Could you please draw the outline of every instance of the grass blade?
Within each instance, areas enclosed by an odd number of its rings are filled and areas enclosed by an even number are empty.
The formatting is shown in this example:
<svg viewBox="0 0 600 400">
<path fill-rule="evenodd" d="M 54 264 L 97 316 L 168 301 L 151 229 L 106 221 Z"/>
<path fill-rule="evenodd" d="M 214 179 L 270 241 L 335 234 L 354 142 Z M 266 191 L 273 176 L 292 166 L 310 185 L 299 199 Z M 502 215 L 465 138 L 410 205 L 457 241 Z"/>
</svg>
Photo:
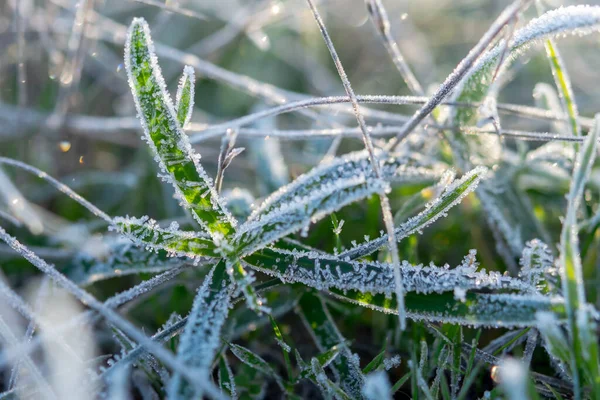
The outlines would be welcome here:
<svg viewBox="0 0 600 400">
<path fill-rule="evenodd" d="M 540 311 L 555 312 L 561 325 L 566 322 L 566 314 L 564 300 L 559 297 L 549 297 L 537 295 L 466 293 L 465 302 L 455 298 L 454 293 L 425 294 L 410 292 L 406 294 L 407 317 L 413 320 L 465 325 L 479 327 L 505 327 L 510 328 L 536 326 L 536 313 Z M 342 291 L 335 289 L 328 290 L 334 297 L 378 311 L 391 314 L 396 314 L 396 305 L 394 300 L 382 294 L 363 293 L 356 291 Z"/>
<path fill-rule="evenodd" d="M 571 360 L 571 367 L 576 398 L 582 398 L 580 386 L 585 383 L 591 384 L 594 398 L 600 398 L 600 370 L 598 362 L 598 347 L 596 339 L 594 323 L 590 321 L 589 311 L 586 306 L 585 293 L 583 278 L 582 263 L 579 252 L 578 228 L 576 218 L 576 214 L 581 204 L 584 188 L 597 153 L 597 142 L 600 135 L 600 114 L 595 117 L 595 127 L 588 135 L 576 158 L 570 190 L 567 198 L 568 204 L 561 234 L 560 247 L 560 270 L 563 295 L 565 299 L 568 325 L 572 349 Z"/>
<path fill-rule="evenodd" d="M 364 378 L 359 363 L 358 358 L 350 349 L 346 343 L 346 339 L 340 333 L 327 309 L 327 307 L 321 298 L 317 295 L 311 293 L 307 293 L 302 296 L 299 302 L 302 317 L 306 327 L 311 333 L 320 351 L 323 351 L 334 346 L 339 346 L 340 350 L 340 354 L 334 359 L 331 365 L 342 389 L 354 398 L 363 398 L 361 389 L 364 384 Z"/>
<path fill-rule="evenodd" d="M 176 95 L 176 99 L 175 108 L 177 112 L 177 120 L 181 128 L 184 128 L 190 120 L 192 115 L 194 105 L 195 83 L 195 76 L 194 69 L 189 66 L 185 66 L 181 77 Z"/>
<path fill-rule="evenodd" d="M 420 213 L 403 224 L 396 228 L 396 239 L 400 240 L 416 232 L 420 231 L 447 213 L 449 209 L 461 202 L 464 197 L 475 189 L 479 183 L 486 175 L 487 169 L 483 167 L 477 167 L 466 174 L 460 179 L 447 186 L 443 194 L 438 198 L 426 205 L 425 210 Z M 363 257 L 377 250 L 386 244 L 387 240 L 387 234 L 339 254 L 341 258 L 348 257 L 352 259 Z"/>
<path fill-rule="evenodd" d="M 226 209 L 214 188 L 211 180 L 199 163 L 199 157 L 192 149 L 187 136 L 183 131 L 165 85 L 155 53 L 148 25 L 143 19 L 135 18 L 130 26 L 125 49 L 125 61 L 129 82 L 146 139 L 157 159 L 166 180 L 172 183 L 179 198 L 190 210 L 195 219 L 215 238 L 221 239 L 234 231 L 236 222 Z"/>
<path fill-rule="evenodd" d="M 225 269 L 225 262 L 221 261 L 208 273 L 194 300 L 193 306 L 185 326 L 178 349 L 178 360 L 188 367 L 198 371 L 205 379 L 209 379 L 210 369 L 220 343 L 220 332 L 229 311 L 230 304 L 233 287 L 229 282 Z M 171 379 L 168 390 L 168 397 L 172 399 L 201 397 L 180 374 L 175 373 Z"/>
</svg>

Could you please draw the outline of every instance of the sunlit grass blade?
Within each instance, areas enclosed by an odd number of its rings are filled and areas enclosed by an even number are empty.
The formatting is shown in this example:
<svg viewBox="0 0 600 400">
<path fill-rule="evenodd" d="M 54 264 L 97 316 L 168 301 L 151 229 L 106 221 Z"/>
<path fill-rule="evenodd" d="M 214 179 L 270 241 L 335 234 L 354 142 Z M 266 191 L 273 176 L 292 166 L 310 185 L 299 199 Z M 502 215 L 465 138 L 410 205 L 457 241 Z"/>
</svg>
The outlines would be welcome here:
<svg viewBox="0 0 600 400">
<path fill-rule="evenodd" d="M 560 270 L 563 294 L 566 304 L 566 308 L 571 347 L 571 369 L 575 390 L 575 398 L 581 398 L 583 394 L 579 386 L 585 384 L 591 385 L 592 395 L 594 399 L 600 399 L 600 370 L 595 323 L 590 320 L 590 312 L 587 307 L 584 287 L 582 262 L 579 253 L 579 244 L 577 220 L 577 212 L 582 201 L 583 191 L 588 178 L 597 153 L 597 142 L 600 135 L 600 114 L 595 117 L 595 126 L 589 133 L 576 158 L 570 190 L 567 197 L 568 203 L 561 234 L 560 247 Z"/>
<path fill-rule="evenodd" d="M 559 95 L 566 113 L 569 119 L 569 124 L 573 135 L 578 136 L 581 134 L 578 119 L 578 112 L 570 79 L 568 75 L 562 58 L 553 39 L 549 39 L 545 41 L 546 52 L 551 66 L 556 86 L 557 86 Z"/>
<path fill-rule="evenodd" d="M 128 33 L 125 51 L 125 63 L 130 85 L 145 136 L 164 174 L 164 178 L 173 184 L 180 201 L 188 208 L 200 224 L 214 237 L 219 239 L 233 233 L 236 223 L 224 206 L 213 186 L 212 182 L 199 162 L 199 155 L 194 152 L 186 135 L 183 131 L 160 70 L 147 23 L 142 19 L 138 18 L 133 20 Z"/>
</svg>

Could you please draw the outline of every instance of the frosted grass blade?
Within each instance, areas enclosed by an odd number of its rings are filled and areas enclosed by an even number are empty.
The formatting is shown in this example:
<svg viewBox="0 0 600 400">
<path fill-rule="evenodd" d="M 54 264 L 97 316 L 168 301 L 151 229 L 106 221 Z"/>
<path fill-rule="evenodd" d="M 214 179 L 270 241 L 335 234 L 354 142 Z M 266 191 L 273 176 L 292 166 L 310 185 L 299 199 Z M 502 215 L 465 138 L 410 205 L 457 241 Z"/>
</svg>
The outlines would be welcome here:
<svg viewBox="0 0 600 400">
<path fill-rule="evenodd" d="M 177 121 L 179 122 L 179 126 L 183 129 L 190 121 L 192 114 L 194 105 L 195 83 L 195 76 L 194 69 L 189 66 L 185 66 L 181 77 L 176 95 L 176 101 L 175 108 L 177 112 Z"/>
<path fill-rule="evenodd" d="M 142 19 L 136 17 L 131 24 L 128 32 L 125 50 L 125 63 L 129 82 L 145 137 L 157 160 L 164 174 L 164 178 L 172 184 L 179 198 L 197 220 L 214 238 L 220 239 L 234 232 L 236 222 L 226 209 L 214 188 L 212 182 L 199 162 L 199 155 L 194 152 L 185 133 L 184 133 L 165 85 L 158 63 L 147 23 Z"/>
<path fill-rule="evenodd" d="M 307 293 L 302 296 L 299 303 L 302 318 L 306 327 L 311 334 L 321 352 L 336 346 L 340 347 L 340 352 L 330 365 L 333 369 L 335 375 L 342 389 L 353 398 L 361 399 L 363 398 L 361 389 L 364 384 L 364 377 L 359 362 L 358 356 L 352 352 L 346 343 L 346 339 L 342 336 L 329 313 L 325 304 L 319 296 L 311 293 Z"/>
<path fill-rule="evenodd" d="M 177 359 L 189 368 L 197 370 L 205 379 L 209 379 L 210 371 L 215 355 L 220 344 L 220 333 L 229 311 L 233 288 L 225 271 L 225 262 L 221 261 L 208 273 L 194 300 L 193 306 L 185 326 L 177 352 Z M 168 395 L 169 399 L 190 398 L 201 398 L 201 394 L 196 392 L 183 378 L 180 374 L 175 373 L 171 379 L 168 389 Z"/>
<path fill-rule="evenodd" d="M 407 318 L 417 321 L 424 321 L 463 325 L 475 327 L 487 327 L 494 328 L 503 327 L 508 328 L 537 326 L 536 313 L 540 311 L 552 312 L 558 316 L 558 322 L 562 324 L 566 322 L 565 304 L 561 297 L 549 297 L 538 295 L 468 293 L 464 302 L 456 298 L 453 293 L 423 294 L 410 292 L 405 295 Z M 334 297 L 381 312 L 393 314 L 397 313 L 396 300 L 381 294 L 362 293 L 357 291 L 341 291 L 333 288 L 330 292 Z"/>
<path fill-rule="evenodd" d="M 308 172 L 298 177 L 294 181 L 271 194 L 250 216 L 248 220 L 257 220 L 284 205 L 300 199 L 309 197 L 313 192 L 321 190 L 328 185 L 339 179 L 345 179 L 359 175 L 369 178 L 374 176 L 366 151 L 359 151 L 346 154 L 314 168 Z M 437 165 L 430 165 L 428 161 L 418 155 L 406 156 L 376 152 L 384 180 L 392 182 L 411 182 L 434 181 L 441 173 L 441 167 Z"/>
<path fill-rule="evenodd" d="M 516 31 L 508 47 L 509 55 L 506 64 L 513 60 L 521 54 L 531 45 L 542 39 L 557 37 L 564 35 L 584 35 L 597 32 L 600 27 L 600 6 L 579 5 L 564 7 L 550 11 L 531 21 L 524 27 Z M 493 48 L 482 55 L 456 88 L 455 93 L 451 100 L 455 101 L 476 102 L 483 100 L 490 84 L 498 62 L 505 47 L 503 39 Z M 455 121 L 460 125 L 466 125 L 474 118 L 476 110 L 469 108 L 462 108 L 456 112 Z"/>
<path fill-rule="evenodd" d="M 442 195 L 426 205 L 425 210 L 396 228 L 396 235 L 398 241 L 416 232 L 420 231 L 440 218 L 446 215 L 449 209 L 460 203 L 464 197 L 474 190 L 487 173 L 486 167 L 477 167 L 466 174 L 460 179 L 454 182 L 447 187 Z M 350 249 L 340 254 L 341 258 L 349 257 L 351 259 L 356 259 L 372 253 L 386 244 L 387 240 L 387 235 L 383 235 L 378 238 Z"/>
<path fill-rule="evenodd" d="M 286 282 L 297 282 L 321 290 L 335 289 L 342 290 L 356 290 L 366 293 L 381 293 L 389 296 L 395 292 L 392 265 L 373 262 L 361 262 L 346 260 L 322 253 L 284 250 L 272 248 L 262 250 L 247 257 L 243 260 L 253 268 L 263 273 L 277 277 Z M 456 287 L 466 291 L 489 290 L 498 290 L 533 293 L 536 288 L 520 280 L 495 272 L 477 271 L 477 267 L 472 256 L 467 256 L 461 265 L 451 269 L 447 265 L 443 267 L 416 265 L 403 261 L 400 266 L 405 292 L 434 293 L 453 292 Z"/>
<path fill-rule="evenodd" d="M 146 273 L 158 273 L 181 266 L 185 263 L 185 259 L 172 257 L 164 250 L 159 250 L 155 252 L 133 245 L 130 240 L 123 238 L 105 237 L 102 244 L 107 247 L 106 253 L 97 255 L 84 251 L 77 253 L 65 271 L 68 277 L 81 286 L 86 286 L 102 280 L 135 274 Z"/>
<path fill-rule="evenodd" d="M 213 241 L 205 236 L 196 232 L 180 231 L 178 225 L 173 224 L 167 228 L 161 228 L 156 221 L 146 217 L 139 218 L 131 217 L 115 217 L 113 229 L 129 239 L 136 245 L 145 247 L 155 251 L 162 250 L 167 252 L 170 257 L 187 257 L 191 259 L 199 259 L 209 257 L 219 257 L 220 255 Z"/>
<path fill-rule="evenodd" d="M 583 191 L 588 178 L 597 153 L 597 142 L 600 135 L 600 114 L 595 117 L 595 126 L 588 135 L 576 158 L 570 190 L 567 198 L 568 204 L 560 239 L 560 256 L 559 261 L 563 295 L 565 299 L 569 332 L 571 344 L 571 369 L 575 390 L 575 398 L 581 398 L 582 394 L 578 386 L 586 383 L 592 385 L 593 398 L 600 399 L 600 370 L 595 323 L 590 320 L 589 310 L 587 309 L 583 279 L 583 269 L 579 251 L 578 227 L 576 217 L 577 212 L 582 201 Z"/>
</svg>

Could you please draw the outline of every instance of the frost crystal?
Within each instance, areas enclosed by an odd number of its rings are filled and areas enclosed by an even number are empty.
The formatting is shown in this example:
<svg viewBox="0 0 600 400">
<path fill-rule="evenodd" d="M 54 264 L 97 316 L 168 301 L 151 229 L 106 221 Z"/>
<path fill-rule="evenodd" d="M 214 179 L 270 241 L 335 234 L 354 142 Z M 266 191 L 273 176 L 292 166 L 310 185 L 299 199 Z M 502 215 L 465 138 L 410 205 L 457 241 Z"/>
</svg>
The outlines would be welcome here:
<svg viewBox="0 0 600 400">
<path fill-rule="evenodd" d="M 399 355 L 396 355 L 390 358 L 385 358 L 383 361 L 384 367 L 386 371 L 398 367 L 401 363 L 401 359 Z"/>
<path fill-rule="evenodd" d="M 383 371 L 376 371 L 366 376 L 365 383 L 362 389 L 362 392 L 367 399 L 372 400 L 381 400 L 392 399 L 391 388 L 387 374 Z"/>
</svg>

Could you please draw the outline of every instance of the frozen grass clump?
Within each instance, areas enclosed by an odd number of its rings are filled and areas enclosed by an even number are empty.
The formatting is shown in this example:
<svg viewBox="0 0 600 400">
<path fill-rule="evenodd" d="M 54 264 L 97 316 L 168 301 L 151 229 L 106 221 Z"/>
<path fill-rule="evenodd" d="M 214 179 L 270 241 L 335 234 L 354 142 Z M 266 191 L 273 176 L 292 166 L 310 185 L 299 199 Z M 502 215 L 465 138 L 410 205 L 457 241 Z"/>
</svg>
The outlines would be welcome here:
<svg viewBox="0 0 600 400">
<path fill-rule="evenodd" d="M 73 10 L 62 4 L 55 23 L 47 26 L 47 7 L 14 2 L 10 19 L 0 13 L 0 22 L 15 28 L 15 46 L 0 61 L 17 83 L 0 101 L 0 136 L 7 144 L 0 160 L 0 374 L 3 383 L 0 398 L 197 399 L 203 398 L 468 399 L 600 399 L 598 254 L 600 246 L 600 183 L 597 156 L 600 134 L 600 98 L 581 87 L 593 87 L 594 67 L 577 74 L 597 47 L 600 7 L 582 5 L 546 10 L 546 3 L 518 0 L 484 21 L 470 51 L 463 44 L 453 72 L 433 65 L 434 54 L 417 25 L 400 6 L 372 0 L 352 12 L 327 3 L 258 1 L 233 11 L 219 5 L 165 4 L 141 0 L 133 8 L 83 1 Z M 38 63 L 25 29 L 31 30 L 45 54 L 54 99 L 34 108 Z M 425 2 L 421 8 L 452 32 L 463 28 L 444 7 Z M 360 94 L 365 88 L 410 93 L 402 96 Z M 198 28 L 213 29 L 212 18 L 222 26 L 208 35 Z M 374 26 L 363 30 L 353 13 Z M 455 15 L 472 8 L 457 1 Z M 340 20 L 349 31 L 349 37 L 340 36 Z M 24 151 L 25 136 L 36 136 Z M 368 80 L 380 72 L 381 82 Z"/>
</svg>

